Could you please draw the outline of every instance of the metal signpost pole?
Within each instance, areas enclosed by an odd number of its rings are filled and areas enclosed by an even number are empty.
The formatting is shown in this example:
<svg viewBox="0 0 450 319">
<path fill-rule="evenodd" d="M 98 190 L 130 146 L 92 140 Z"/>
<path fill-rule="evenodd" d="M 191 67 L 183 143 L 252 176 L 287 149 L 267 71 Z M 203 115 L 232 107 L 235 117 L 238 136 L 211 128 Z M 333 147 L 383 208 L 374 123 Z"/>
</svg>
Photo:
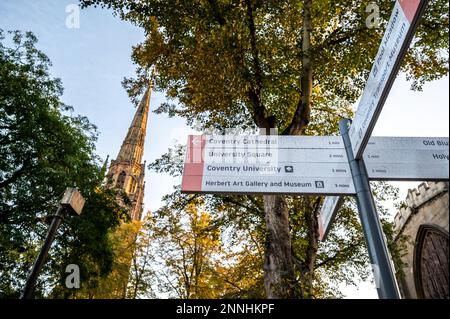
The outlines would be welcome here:
<svg viewBox="0 0 450 319">
<path fill-rule="evenodd" d="M 368 177 L 363 160 L 356 160 L 354 156 L 348 132 L 349 128 L 350 120 L 344 118 L 339 124 L 341 136 L 342 135 L 350 167 L 354 184 L 358 209 L 363 229 L 371 263 L 374 271 L 374 275 L 378 293 L 380 299 L 399 299 L 400 296 L 385 240 L 372 195 Z"/>
<path fill-rule="evenodd" d="M 21 297 L 23 299 L 31 299 L 34 293 L 35 288 L 37 279 L 40 271 L 44 265 L 45 259 L 56 235 L 56 232 L 63 220 L 65 216 L 64 208 L 60 205 L 54 217 L 50 226 L 43 246 L 35 262 L 32 270 L 27 280 L 23 294 Z"/>
</svg>

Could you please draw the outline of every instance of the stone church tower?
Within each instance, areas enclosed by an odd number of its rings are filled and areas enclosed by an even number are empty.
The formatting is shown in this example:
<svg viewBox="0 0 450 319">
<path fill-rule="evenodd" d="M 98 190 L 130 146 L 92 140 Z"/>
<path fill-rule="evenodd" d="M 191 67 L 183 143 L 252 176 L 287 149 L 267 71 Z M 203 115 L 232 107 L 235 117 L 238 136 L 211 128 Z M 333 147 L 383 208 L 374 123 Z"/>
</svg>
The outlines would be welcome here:
<svg viewBox="0 0 450 319">
<path fill-rule="evenodd" d="M 405 206 L 401 208 L 395 217 L 395 224 L 396 242 L 403 241 L 402 262 L 402 275 L 399 279 L 399 285 L 403 298 L 412 299 L 449 299 L 449 182 L 430 182 L 420 184 L 417 189 L 409 190 Z M 400 235 L 405 238 L 400 240 Z"/>
<path fill-rule="evenodd" d="M 123 190 L 128 196 L 132 205 L 130 216 L 132 220 L 141 220 L 143 209 L 143 204 L 145 184 L 144 178 L 145 176 L 145 161 L 142 163 L 147 124 L 151 92 L 152 90 L 152 80 L 149 85 L 138 107 L 116 159 L 111 161 L 107 177 L 114 187 Z"/>
</svg>

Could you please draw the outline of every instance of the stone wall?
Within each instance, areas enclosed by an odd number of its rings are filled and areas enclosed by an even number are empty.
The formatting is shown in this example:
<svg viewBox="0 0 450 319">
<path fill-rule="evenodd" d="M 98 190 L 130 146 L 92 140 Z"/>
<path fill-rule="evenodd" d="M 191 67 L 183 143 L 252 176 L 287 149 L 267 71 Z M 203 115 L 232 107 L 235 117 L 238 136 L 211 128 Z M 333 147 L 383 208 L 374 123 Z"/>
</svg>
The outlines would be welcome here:
<svg viewBox="0 0 450 319">
<path fill-rule="evenodd" d="M 398 240 L 400 235 L 407 236 L 405 255 L 402 259 L 405 264 L 403 271 L 405 276 L 399 282 L 400 288 L 403 298 L 417 298 L 417 294 L 415 286 L 413 269 L 415 241 L 419 227 L 424 224 L 429 224 L 438 226 L 449 232 L 449 209 L 448 182 L 430 182 L 420 184 L 418 188 L 413 190 L 409 190 L 406 200 L 406 207 L 402 207 L 395 217 L 394 222 Z"/>
</svg>

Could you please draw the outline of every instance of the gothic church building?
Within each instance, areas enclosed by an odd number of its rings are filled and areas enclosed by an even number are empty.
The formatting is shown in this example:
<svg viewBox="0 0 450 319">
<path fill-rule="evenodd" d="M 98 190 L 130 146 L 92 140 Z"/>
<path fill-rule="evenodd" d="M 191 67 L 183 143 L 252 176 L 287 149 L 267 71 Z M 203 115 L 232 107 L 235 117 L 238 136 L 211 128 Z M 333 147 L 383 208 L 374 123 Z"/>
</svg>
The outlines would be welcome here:
<svg viewBox="0 0 450 319">
<path fill-rule="evenodd" d="M 113 187 L 124 191 L 131 201 L 131 205 L 130 216 L 133 221 L 137 220 L 141 220 L 143 211 L 143 204 L 145 185 L 144 176 L 145 178 L 145 170 L 146 162 L 142 163 L 148 116 L 152 84 L 150 84 L 145 93 L 137 109 L 126 136 L 122 144 L 117 158 L 111 162 L 107 176 L 108 181 L 112 183 Z"/>
</svg>

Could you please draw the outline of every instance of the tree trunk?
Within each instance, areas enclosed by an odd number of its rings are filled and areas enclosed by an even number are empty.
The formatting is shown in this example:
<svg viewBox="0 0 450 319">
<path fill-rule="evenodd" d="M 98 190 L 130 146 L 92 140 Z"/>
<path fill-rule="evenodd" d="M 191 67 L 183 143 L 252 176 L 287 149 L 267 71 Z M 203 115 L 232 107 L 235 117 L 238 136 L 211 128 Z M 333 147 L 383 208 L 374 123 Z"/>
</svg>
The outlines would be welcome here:
<svg viewBox="0 0 450 319">
<path fill-rule="evenodd" d="M 302 279 L 303 293 L 303 298 L 311 298 L 313 293 L 314 267 L 316 262 L 319 240 L 318 213 L 319 208 L 321 202 L 319 197 L 314 203 L 311 203 L 311 199 L 309 196 L 306 200 L 307 208 L 305 212 L 305 222 L 308 227 L 307 235 L 308 243 L 304 264 L 302 271 L 303 281 Z"/>
<path fill-rule="evenodd" d="M 264 264 L 265 275 L 264 282 L 267 298 L 272 299 L 295 298 L 295 284 L 294 263 L 291 251 L 291 238 L 289 222 L 289 213 L 284 198 L 279 195 L 266 195 L 264 198 L 265 217 L 267 230 L 267 242 L 265 252 L 265 266 Z"/>
</svg>

